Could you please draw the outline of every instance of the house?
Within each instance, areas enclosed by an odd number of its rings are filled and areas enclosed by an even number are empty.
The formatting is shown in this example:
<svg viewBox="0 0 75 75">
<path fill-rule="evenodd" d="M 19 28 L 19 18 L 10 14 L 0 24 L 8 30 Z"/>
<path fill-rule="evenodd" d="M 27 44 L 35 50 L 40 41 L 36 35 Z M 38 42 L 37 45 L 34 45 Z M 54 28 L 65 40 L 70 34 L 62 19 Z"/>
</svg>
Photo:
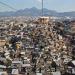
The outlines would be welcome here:
<svg viewBox="0 0 75 75">
<path fill-rule="evenodd" d="M 36 73 L 36 75 L 44 75 L 41 73 Z"/>
<path fill-rule="evenodd" d="M 6 66 L 2 65 L 0 65 L 0 75 L 8 75 L 6 70 Z"/>
<path fill-rule="evenodd" d="M 14 75 L 16 75 L 14 74 L 19 75 L 20 71 L 21 73 L 22 62 L 23 61 L 15 60 L 13 61 L 12 62 L 11 66 L 12 70 L 12 74 Z M 15 72 L 14 73 L 14 71 L 15 71 Z"/>
<path fill-rule="evenodd" d="M 6 42 L 5 37 L 0 36 L 0 46 L 4 46 Z"/>
<path fill-rule="evenodd" d="M 65 67 L 65 75 L 67 74 L 70 75 L 75 75 L 75 60 L 71 60 L 73 61 L 68 62 Z M 64 75 L 64 73 L 62 74 Z"/>
<path fill-rule="evenodd" d="M 15 75 L 19 75 L 19 70 L 17 69 L 12 69 L 12 73 L 10 74 Z"/>
<path fill-rule="evenodd" d="M 40 17 L 38 20 L 39 24 L 48 24 L 49 22 L 49 17 Z"/>
</svg>

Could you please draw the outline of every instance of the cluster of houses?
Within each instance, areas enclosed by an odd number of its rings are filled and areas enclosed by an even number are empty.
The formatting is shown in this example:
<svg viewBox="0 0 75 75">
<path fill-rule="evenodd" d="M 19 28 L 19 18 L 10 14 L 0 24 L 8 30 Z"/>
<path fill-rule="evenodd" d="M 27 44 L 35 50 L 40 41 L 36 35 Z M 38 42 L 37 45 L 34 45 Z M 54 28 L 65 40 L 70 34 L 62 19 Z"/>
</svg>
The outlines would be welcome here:
<svg viewBox="0 0 75 75">
<path fill-rule="evenodd" d="M 0 19 L 0 75 L 58 75 L 56 74 L 61 75 L 73 74 L 75 75 L 75 55 L 74 57 L 75 52 L 74 41 L 75 41 L 74 34 L 74 26 L 75 22 L 73 21 L 59 21 L 52 19 L 48 17 L 42 17 L 37 20 L 39 21 L 35 21 L 35 19 L 29 17 L 28 19 L 26 18 L 20 17 L 12 18 L 12 17 L 10 18 Z M 66 30 L 65 31 L 65 27 L 66 25 L 70 27 L 70 29 Z"/>
</svg>

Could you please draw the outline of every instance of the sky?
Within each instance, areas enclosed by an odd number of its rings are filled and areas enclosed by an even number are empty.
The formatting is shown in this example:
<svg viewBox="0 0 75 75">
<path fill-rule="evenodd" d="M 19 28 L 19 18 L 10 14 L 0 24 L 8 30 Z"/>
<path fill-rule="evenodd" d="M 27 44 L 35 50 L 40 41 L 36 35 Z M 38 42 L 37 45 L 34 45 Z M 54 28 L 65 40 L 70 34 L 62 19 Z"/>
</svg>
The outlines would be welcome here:
<svg viewBox="0 0 75 75">
<path fill-rule="evenodd" d="M 59 12 L 64 12 L 75 11 L 75 0 L 44 0 L 44 8 L 50 9 L 51 10 L 55 10 Z M 0 0 L 0 2 L 2 2 L 18 10 L 21 9 L 29 8 L 36 7 L 40 9 L 41 9 L 41 0 Z M 12 11 L 14 10 L 0 3 L 0 12 L 7 11 Z"/>
</svg>

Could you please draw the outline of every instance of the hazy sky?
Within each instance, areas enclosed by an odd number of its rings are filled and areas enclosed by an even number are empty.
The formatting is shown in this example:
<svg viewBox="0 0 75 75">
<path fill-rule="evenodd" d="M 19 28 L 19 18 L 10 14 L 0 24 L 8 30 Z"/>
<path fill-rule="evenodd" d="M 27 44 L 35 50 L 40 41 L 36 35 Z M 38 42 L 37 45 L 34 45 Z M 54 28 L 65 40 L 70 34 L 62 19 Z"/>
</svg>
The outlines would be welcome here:
<svg viewBox="0 0 75 75">
<path fill-rule="evenodd" d="M 75 0 L 44 0 L 44 8 L 47 8 L 51 10 L 55 10 L 61 12 L 74 11 L 75 11 Z M 27 8 L 36 7 L 41 9 L 41 0 L 0 0 L 0 1 L 9 5 L 18 10 L 18 9 L 22 9 Z M 0 12 L 3 11 L 8 11 L 11 10 L 9 11 L 13 10 L 9 8 L 8 7 L 1 4 L 0 5 Z"/>
</svg>

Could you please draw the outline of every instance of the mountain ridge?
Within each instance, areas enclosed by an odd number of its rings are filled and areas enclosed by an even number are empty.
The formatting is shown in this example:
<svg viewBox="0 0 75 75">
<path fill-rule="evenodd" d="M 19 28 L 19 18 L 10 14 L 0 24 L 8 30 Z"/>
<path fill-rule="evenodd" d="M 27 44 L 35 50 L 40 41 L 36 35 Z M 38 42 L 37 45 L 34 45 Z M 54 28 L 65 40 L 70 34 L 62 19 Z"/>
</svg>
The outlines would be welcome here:
<svg viewBox="0 0 75 75">
<path fill-rule="evenodd" d="M 42 13 L 41 9 L 35 8 L 37 7 L 31 7 L 33 8 L 28 8 L 22 9 L 15 11 L 11 11 L 7 12 L 9 11 L 4 12 L 0 12 L 0 17 L 4 17 L 15 16 L 41 16 L 42 14 L 40 13 Z M 43 10 L 44 12 L 44 16 L 50 16 L 63 17 L 67 16 L 71 17 L 75 17 L 75 11 L 69 12 L 58 12 L 54 10 L 50 10 L 45 8 Z"/>
</svg>

